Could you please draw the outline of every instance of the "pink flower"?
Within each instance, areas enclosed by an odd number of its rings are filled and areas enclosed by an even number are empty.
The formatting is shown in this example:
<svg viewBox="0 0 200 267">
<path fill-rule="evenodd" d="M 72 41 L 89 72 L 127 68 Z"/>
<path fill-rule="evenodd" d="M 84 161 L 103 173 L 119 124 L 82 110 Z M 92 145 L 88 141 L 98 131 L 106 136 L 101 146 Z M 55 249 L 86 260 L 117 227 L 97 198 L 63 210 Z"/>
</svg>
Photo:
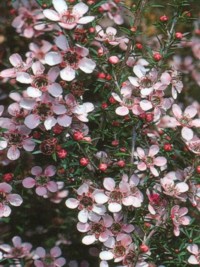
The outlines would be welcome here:
<svg viewBox="0 0 200 267">
<path fill-rule="evenodd" d="M 9 205 L 15 206 L 19 206 L 21 205 L 23 201 L 20 195 L 16 194 L 11 194 L 12 188 L 10 185 L 4 182 L 2 183 L 0 183 L 0 217 L 7 217 L 10 215 L 11 211 Z"/>
<path fill-rule="evenodd" d="M 179 230 L 180 225 L 189 225 L 190 223 L 191 218 L 188 216 L 186 216 L 184 215 L 188 213 L 188 209 L 184 207 L 181 208 L 180 206 L 176 205 L 172 207 L 171 212 L 171 218 L 173 222 L 174 226 L 174 234 L 175 236 L 179 236 L 180 234 L 180 228 Z"/>
<path fill-rule="evenodd" d="M 31 174 L 36 177 L 34 178 L 30 177 L 26 177 L 22 182 L 23 186 L 26 188 L 31 188 L 36 187 L 36 191 L 35 189 L 37 195 L 42 196 L 46 195 L 48 191 L 53 193 L 57 191 L 58 189 L 57 183 L 55 181 L 51 181 L 49 177 L 53 177 L 56 173 L 56 167 L 52 165 L 47 166 L 44 171 L 43 173 L 41 166 L 34 166 L 31 170 Z"/>
<path fill-rule="evenodd" d="M 93 21 L 95 17 L 93 16 L 87 16 L 83 17 L 84 14 L 88 12 L 88 8 L 89 9 L 87 5 L 81 2 L 74 5 L 72 9 L 68 8 L 68 7 L 67 3 L 63 0 L 53 0 L 52 3 L 54 7 L 55 10 L 49 9 L 45 9 L 43 12 L 44 16 L 50 20 L 57 22 L 62 27 L 68 30 L 70 30 L 74 28 L 78 24 L 87 24 L 92 21 Z"/>
<path fill-rule="evenodd" d="M 105 31 L 104 31 L 100 25 L 97 25 L 95 28 L 97 33 L 97 37 L 95 37 L 96 40 L 101 41 L 102 41 L 109 44 L 113 46 L 115 46 L 119 45 L 119 46 L 122 50 L 126 50 L 127 48 L 128 38 L 126 38 L 122 36 L 120 37 L 116 36 L 117 32 L 117 31 L 115 28 L 111 27 L 107 27 Z"/>
<path fill-rule="evenodd" d="M 95 191 L 91 190 L 90 186 L 86 183 L 83 183 L 78 189 L 76 192 L 77 194 L 77 199 L 75 198 L 68 198 L 65 203 L 68 208 L 74 209 L 78 208 L 80 210 L 78 214 L 78 218 L 81 223 L 87 223 L 88 219 L 94 218 L 95 217 L 100 218 L 100 216 L 104 214 L 106 210 L 102 202 L 100 203 L 96 201 L 95 196 Z"/>
<path fill-rule="evenodd" d="M 20 151 L 22 148 L 26 151 L 33 151 L 35 147 L 35 143 L 29 136 L 30 132 L 31 132 L 28 128 L 23 125 L 18 127 L 15 125 L 10 121 L 8 127 L 11 127 L 1 134 L 0 145 L 0 151 L 5 149 L 9 149 L 7 151 L 7 157 L 11 160 L 15 160 L 19 158 L 20 156 Z"/>
<path fill-rule="evenodd" d="M 32 63 L 32 59 L 31 58 L 27 58 L 26 62 L 24 62 L 19 54 L 15 53 L 10 56 L 9 59 L 10 62 L 13 67 L 14 68 L 11 68 L 4 70 L 0 72 L 0 76 L 6 78 L 15 78 L 17 76 L 18 72 L 22 72 L 27 70 L 31 67 Z"/>
<path fill-rule="evenodd" d="M 184 112 L 183 112 L 177 104 L 174 104 L 172 107 L 172 111 L 174 116 L 176 120 L 176 125 L 174 126 L 182 126 L 181 134 L 183 138 L 187 141 L 190 141 L 193 137 L 193 131 L 189 128 L 196 127 L 200 127 L 200 119 L 192 119 L 196 116 L 197 112 L 197 109 L 193 106 L 191 105 L 186 108 Z"/>
<path fill-rule="evenodd" d="M 114 23 L 118 24 L 119 25 L 123 24 L 124 22 L 123 16 L 121 15 L 121 11 L 119 7 L 120 6 L 118 6 L 112 1 L 107 1 L 107 2 L 101 5 L 101 8 L 105 11 L 106 11 L 109 18 L 114 21 Z"/>
<path fill-rule="evenodd" d="M 66 260 L 62 257 L 60 257 L 61 253 L 61 251 L 59 247 L 56 246 L 50 249 L 50 253 L 46 253 L 45 249 L 43 247 L 39 247 L 35 250 L 33 258 L 34 260 L 34 266 L 39 267 L 61 267 L 65 265 L 66 264 Z"/>
<path fill-rule="evenodd" d="M 42 96 L 42 92 L 44 92 L 48 91 L 52 96 L 57 97 L 61 95 L 62 93 L 62 88 L 59 83 L 56 83 L 55 81 L 59 74 L 59 69 L 58 67 L 54 67 L 49 70 L 47 74 L 44 73 L 45 69 L 41 62 L 37 61 L 32 64 L 33 75 L 28 74 L 30 73 L 24 72 L 19 72 L 18 71 L 16 80 L 21 83 L 27 84 L 31 84 L 32 85 L 27 88 L 27 95 L 28 97 L 37 98 L 41 96 Z"/>
<path fill-rule="evenodd" d="M 60 78 L 66 81 L 71 81 L 75 78 L 77 69 L 81 69 L 83 72 L 88 74 L 93 72 L 94 68 L 96 67 L 96 63 L 92 60 L 88 58 L 87 57 L 89 53 L 88 49 L 79 45 L 74 46 L 76 47 L 71 48 L 69 47 L 68 42 L 65 36 L 63 35 L 59 35 L 61 36 L 56 37 L 55 42 L 58 47 L 63 51 L 59 52 L 51 52 L 47 53 L 45 57 L 45 61 L 48 65 L 53 66 L 59 64 L 63 68 L 60 72 Z"/>
<path fill-rule="evenodd" d="M 45 30 L 45 23 L 42 23 L 40 20 L 44 18 L 44 16 L 41 9 L 32 9 L 34 8 L 30 5 L 29 7 L 31 7 L 31 10 L 25 7 L 22 7 L 18 8 L 18 13 L 19 15 L 13 20 L 12 25 L 20 35 L 25 37 L 27 38 L 31 38 L 35 35 L 39 34 L 40 32 Z"/>
<path fill-rule="evenodd" d="M 125 234 L 121 234 L 115 239 L 116 238 L 111 237 L 106 241 L 104 243 L 105 246 L 111 249 L 109 250 L 105 250 L 100 253 L 99 256 L 101 260 L 105 260 L 105 261 L 109 260 L 114 259 L 114 262 L 119 262 L 123 260 L 129 252 L 132 246 L 132 239 L 129 235 Z"/>
<path fill-rule="evenodd" d="M 111 226 L 113 222 L 113 220 L 111 216 L 107 214 L 101 217 L 103 218 L 97 217 L 91 217 L 90 219 L 91 221 L 87 223 L 83 223 L 79 222 L 77 225 L 77 229 L 81 232 L 88 232 L 88 234 L 82 238 L 82 243 L 88 245 L 92 244 L 96 241 L 98 240 L 101 242 L 105 242 L 112 234 L 112 233 L 109 229 Z"/>
<path fill-rule="evenodd" d="M 26 55 L 28 58 L 35 58 L 41 62 L 43 64 L 45 64 L 45 59 L 44 61 L 45 55 L 45 54 L 51 50 L 52 46 L 52 44 L 45 40 L 42 40 L 41 42 L 41 46 L 38 46 L 38 45 L 34 43 L 30 43 L 29 45 L 29 49 L 32 51 L 27 52 Z"/>
<path fill-rule="evenodd" d="M 189 190 L 189 186 L 184 182 L 175 182 L 177 179 L 175 172 L 170 172 L 172 173 L 167 174 L 164 178 L 160 179 L 161 186 L 163 187 L 164 191 L 163 193 L 170 196 L 177 198 L 183 201 L 186 201 L 185 196 L 184 198 L 183 193 L 187 192 Z"/>
<path fill-rule="evenodd" d="M 192 254 L 194 254 L 190 256 L 188 260 L 188 263 L 194 265 L 192 264 L 196 265 L 200 265 L 200 252 L 199 247 L 195 244 L 191 244 L 187 246 L 187 250 Z"/>
<path fill-rule="evenodd" d="M 146 153 L 145 152 L 142 148 L 139 147 L 136 149 L 135 156 L 141 161 L 137 162 L 136 161 L 138 170 L 143 171 L 147 170 L 145 169 L 150 169 L 151 173 L 155 176 L 157 177 L 159 174 L 157 170 L 154 166 L 163 167 L 166 165 L 167 161 L 165 157 L 155 157 L 155 156 L 159 151 L 159 147 L 156 145 L 152 145 Z"/>
<path fill-rule="evenodd" d="M 32 247 L 33 246 L 29 243 L 22 243 L 22 241 L 20 237 L 18 236 L 14 236 L 12 239 L 13 247 L 9 245 L 6 244 L 0 245 L 0 249 L 1 249 L 6 252 L 3 256 L 5 258 L 11 258 L 15 259 L 18 258 L 22 258 L 29 257 L 30 255 L 30 251 Z"/>
<path fill-rule="evenodd" d="M 65 105 L 59 103 L 59 100 L 57 99 L 52 98 L 48 93 L 43 93 L 41 97 L 42 98 L 33 99 L 25 98 L 21 100 L 20 105 L 20 106 L 26 110 L 28 110 L 32 112 L 26 116 L 24 122 L 24 123 L 29 129 L 33 129 L 37 127 L 42 123 L 44 124 L 46 130 L 49 130 L 58 123 L 60 126 L 67 127 L 71 124 L 72 120 L 72 118 L 66 114 L 67 110 L 66 111 Z"/>
</svg>

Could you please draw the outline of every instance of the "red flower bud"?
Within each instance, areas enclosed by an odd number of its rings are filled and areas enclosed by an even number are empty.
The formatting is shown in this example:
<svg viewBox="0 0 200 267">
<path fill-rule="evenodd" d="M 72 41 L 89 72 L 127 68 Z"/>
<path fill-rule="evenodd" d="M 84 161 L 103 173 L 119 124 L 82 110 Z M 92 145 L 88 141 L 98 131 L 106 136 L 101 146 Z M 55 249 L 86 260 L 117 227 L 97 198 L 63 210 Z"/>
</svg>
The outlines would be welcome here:
<svg viewBox="0 0 200 267">
<path fill-rule="evenodd" d="M 81 166 L 87 166 L 89 163 L 89 159 L 87 158 L 81 158 L 80 161 L 79 161 Z"/>
<path fill-rule="evenodd" d="M 78 131 L 77 131 L 73 133 L 73 138 L 75 141 L 79 141 L 83 139 L 84 137 L 83 133 Z"/>
</svg>

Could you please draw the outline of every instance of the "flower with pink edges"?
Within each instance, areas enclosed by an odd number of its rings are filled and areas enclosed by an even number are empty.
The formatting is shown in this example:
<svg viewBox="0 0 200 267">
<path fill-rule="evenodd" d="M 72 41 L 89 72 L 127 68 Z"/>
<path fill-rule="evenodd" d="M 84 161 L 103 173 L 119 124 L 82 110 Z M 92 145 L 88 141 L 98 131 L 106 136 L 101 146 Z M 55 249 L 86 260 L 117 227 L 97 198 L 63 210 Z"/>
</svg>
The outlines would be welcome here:
<svg viewBox="0 0 200 267">
<path fill-rule="evenodd" d="M 65 258 L 61 257 L 60 258 L 62 251 L 61 253 L 61 249 L 59 247 L 55 246 L 56 247 L 51 248 L 49 253 L 47 253 L 43 247 L 37 247 L 34 253 L 33 260 L 34 258 L 34 266 L 37 267 L 61 267 L 65 265 L 66 263 L 66 262 Z"/>
<path fill-rule="evenodd" d="M 182 127 L 181 134 L 183 138 L 187 141 L 189 141 L 193 138 L 194 134 L 192 129 L 190 128 L 194 127 L 199 128 L 200 126 L 200 119 L 193 119 L 197 114 L 197 109 L 193 106 L 191 105 L 186 108 L 184 112 L 183 113 L 181 109 L 177 104 L 173 104 L 172 109 L 173 114 L 174 116 L 173 120 L 174 124 L 174 127 L 179 126 L 181 126 Z"/>
<path fill-rule="evenodd" d="M 71 117 L 66 114 L 67 112 L 65 105 L 59 103 L 59 99 L 55 99 L 51 97 L 48 93 L 43 93 L 41 97 L 36 99 L 24 98 L 20 101 L 20 107 L 30 112 L 25 118 L 24 123 L 29 129 L 33 129 L 37 127 L 42 124 L 44 124 L 46 130 L 49 130 L 58 123 L 61 126 L 65 127 L 69 127 L 70 126 L 72 121 L 72 117 Z"/>
<path fill-rule="evenodd" d="M 59 83 L 56 83 L 55 81 L 59 74 L 59 68 L 57 67 L 50 68 L 50 69 L 47 74 L 43 73 L 45 72 L 45 68 L 42 64 L 41 62 L 37 61 L 33 63 L 31 67 L 33 72 L 33 75 L 30 74 L 26 72 L 18 72 L 17 75 L 16 80 L 21 83 L 25 84 L 29 84 L 32 86 L 30 86 L 26 89 L 27 95 L 28 97 L 37 98 L 43 95 L 42 94 L 42 93 L 48 91 L 51 95 L 55 97 L 59 97 L 62 93 L 62 88 Z"/>
<path fill-rule="evenodd" d="M 187 250 L 192 254 L 189 258 L 188 261 L 189 264 L 196 265 L 200 265 L 200 250 L 198 246 L 198 245 L 195 244 L 191 244 L 187 246 Z"/>
<path fill-rule="evenodd" d="M 12 189 L 11 185 L 8 184 L 4 182 L 2 183 L 0 183 L 0 218 L 3 217 L 7 217 L 11 214 L 11 210 L 10 205 L 15 206 L 17 206 L 16 207 L 21 205 L 23 201 L 20 195 L 16 194 L 11 194 Z"/>
<path fill-rule="evenodd" d="M 77 194 L 77 198 L 68 198 L 65 203 L 68 208 L 80 210 L 78 214 L 78 218 L 81 223 L 87 223 L 88 219 L 90 219 L 94 217 L 100 218 L 100 216 L 105 214 L 106 208 L 105 210 L 105 206 L 101 205 L 104 203 L 98 203 L 95 199 L 95 191 L 91 189 L 89 185 L 87 183 L 83 183 L 77 190 L 76 192 Z"/>
<path fill-rule="evenodd" d="M 107 1 L 107 2 L 102 4 L 101 7 L 103 11 L 107 13 L 108 17 L 112 20 L 118 25 L 120 25 L 124 23 L 124 19 L 122 15 L 121 16 L 121 11 L 118 5 L 112 1 Z"/>
<path fill-rule="evenodd" d="M 41 9 L 36 8 L 36 9 L 29 5 L 28 8 L 23 6 L 18 8 L 18 16 L 16 16 L 12 22 L 12 25 L 20 35 L 25 37 L 27 38 L 31 38 L 35 35 L 41 34 L 44 30 L 45 32 L 46 25 L 40 20 L 44 19 L 44 16 Z"/>
<path fill-rule="evenodd" d="M 145 171 L 150 168 L 150 172 L 156 177 L 159 175 L 158 170 L 154 167 L 163 167 L 165 166 L 167 162 L 166 158 L 161 156 L 155 157 L 155 156 L 159 151 L 159 146 L 155 145 L 152 145 L 147 152 L 140 147 L 138 147 L 137 146 L 136 151 L 134 154 L 137 159 L 138 157 L 138 161 L 136 162 L 138 170 L 141 171 Z"/>
<path fill-rule="evenodd" d="M 9 59 L 10 62 L 13 67 L 13 68 L 6 69 L 0 72 L 0 76 L 4 78 L 15 78 L 17 76 L 18 72 L 23 72 L 27 70 L 31 67 L 32 63 L 32 58 L 27 58 L 26 62 L 24 62 L 19 54 L 15 53 L 10 56 Z"/>
<path fill-rule="evenodd" d="M 35 44 L 37 43 L 30 43 L 29 46 L 30 51 L 26 53 L 26 57 L 29 58 L 33 58 L 38 60 L 43 64 L 45 64 L 45 54 L 51 50 L 53 46 L 52 44 L 45 40 L 42 40 L 40 44 L 40 45 Z"/>
<path fill-rule="evenodd" d="M 9 244 L 4 244 L 0 245 L 0 249 L 6 252 L 5 253 L 3 256 L 5 258 L 11 258 L 16 259 L 29 257 L 31 256 L 31 252 L 32 246 L 31 244 L 26 242 L 22 243 L 22 241 L 20 237 L 18 236 L 14 236 L 12 239 L 13 246 L 7 245 Z"/>
<path fill-rule="evenodd" d="M 107 261 L 108 260 L 114 259 L 114 262 L 119 262 L 123 260 L 126 256 L 130 250 L 132 246 L 132 239 L 130 236 L 130 235 L 125 234 L 121 234 L 115 239 L 114 237 L 110 237 L 107 241 L 104 242 L 104 246 L 108 248 L 109 248 L 109 250 L 105 250 L 101 252 L 100 252 L 99 256 L 101 260 Z"/>
<path fill-rule="evenodd" d="M 105 242 L 112 234 L 112 233 L 109 229 L 111 226 L 113 222 L 113 220 L 111 216 L 107 214 L 101 217 L 96 217 L 90 218 L 90 222 L 84 223 L 79 222 L 77 225 L 77 229 L 81 232 L 86 233 L 84 232 L 89 232 L 83 237 L 82 242 L 83 244 L 90 245 L 94 243 L 94 242 L 98 240 L 101 242 Z"/>
<path fill-rule="evenodd" d="M 115 46 L 119 45 L 119 46 L 122 50 L 126 50 L 127 48 L 128 38 L 122 37 L 124 36 L 116 36 L 117 34 L 117 30 L 113 27 L 107 27 L 104 32 L 103 28 L 99 25 L 96 25 L 95 29 L 97 34 L 97 37 L 94 38 L 98 41 L 104 41 L 102 42 L 107 43 L 113 46 Z"/>
<path fill-rule="evenodd" d="M 89 9 L 87 5 L 81 2 L 76 4 L 72 7 L 72 9 L 68 7 L 67 3 L 63 0 L 53 0 L 52 3 L 55 10 L 51 9 L 45 9 L 43 12 L 44 16 L 48 19 L 55 22 L 58 22 L 59 26 L 60 26 L 65 29 L 70 30 L 77 26 L 77 24 L 82 24 L 84 25 L 89 23 L 93 21 L 95 17 L 93 16 L 83 16 L 84 14 L 88 12 Z"/>
<path fill-rule="evenodd" d="M 31 131 L 26 126 L 22 125 L 18 126 L 14 124 L 13 123 L 10 119 L 6 120 L 5 118 L 5 121 L 2 120 L 0 123 L 2 128 L 3 127 L 4 127 L 4 122 L 6 123 L 9 128 L 5 127 L 6 128 L 8 128 L 3 132 L 1 133 L 0 146 L 0 151 L 6 149 L 7 149 L 7 157 L 11 160 L 17 160 L 20 156 L 20 150 L 23 149 L 30 152 L 34 150 L 35 146 L 35 142 L 32 140 L 30 136 L 29 136 Z"/>
<path fill-rule="evenodd" d="M 95 67 L 96 67 L 96 63 L 91 59 L 87 57 L 89 54 L 89 50 L 86 48 L 79 45 L 77 45 L 72 48 L 70 48 L 67 40 L 65 36 L 63 35 L 59 35 L 61 36 L 56 37 L 55 41 L 56 45 L 63 51 L 53 52 L 48 52 L 45 57 L 45 63 L 51 66 L 57 65 L 59 64 L 62 69 L 60 72 L 60 78 L 66 81 L 71 81 L 75 78 L 76 74 L 76 70 L 81 69 L 84 73 L 88 74 L 92 73 Z"/>
<path fill-rule="evenodd" d="M 186 197 L 183 193 L 187 192 L 189 189 L 189 187 L 187 183 L 181 181 L 177 181 L 177 177 L 175 172 L 169 172 L 164 178 L 160 179 L 160 183 L 163 189 L 164 189 L 163 193 L 169 196 L 180 199 L 182 201 L 186 201 Z"/>
<path fill-rule="evenodd" d="M 188 209 L 185 207 L 181 207 L 178 205 L 176 205 L 172 207 L 171 212 L 171 218 L 174 225 L 174 231 L 173 231 L 175 236 L 179 236 L 180 234 L 180 226 L 183 225 L 189 225 L 190 223 L 191 218 L 188 216 L 184 216 L 188 213 Z"/>
<path fill-rule="evenodd" d="M 52 177 L 56 174 L 56 167 L 52 165 L 48 165 L 44 170 L 44 172 L 40 166 L 36 166 L 32 167 L 31 172 L 32 175 L 35 176 L 34 178 L 30 177 L 26 177 L 22 182 L 23 186 L 26 188 L 31 188 L 36 187 L 35 191 L 37 195 L 42 196 L 46 195 L 49 192 L 55 193 L 58 189 L 58 186 L 56 182 L 49 179 Z"/>
</svg>

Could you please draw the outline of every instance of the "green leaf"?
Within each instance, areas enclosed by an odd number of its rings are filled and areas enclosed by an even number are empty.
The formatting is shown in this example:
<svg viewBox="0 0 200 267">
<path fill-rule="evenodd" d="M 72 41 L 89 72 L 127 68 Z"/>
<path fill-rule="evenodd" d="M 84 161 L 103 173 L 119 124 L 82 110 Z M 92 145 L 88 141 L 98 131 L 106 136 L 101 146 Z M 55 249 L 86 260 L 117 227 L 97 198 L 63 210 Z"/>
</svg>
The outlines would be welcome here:
<svg viewBox="0 0 200 267">
<path fill-rule="evenodd" d="M 39 5 L 43 7 L 50 7 L 52 4 L 52 0 L 36 0 Z"/>
</svg>

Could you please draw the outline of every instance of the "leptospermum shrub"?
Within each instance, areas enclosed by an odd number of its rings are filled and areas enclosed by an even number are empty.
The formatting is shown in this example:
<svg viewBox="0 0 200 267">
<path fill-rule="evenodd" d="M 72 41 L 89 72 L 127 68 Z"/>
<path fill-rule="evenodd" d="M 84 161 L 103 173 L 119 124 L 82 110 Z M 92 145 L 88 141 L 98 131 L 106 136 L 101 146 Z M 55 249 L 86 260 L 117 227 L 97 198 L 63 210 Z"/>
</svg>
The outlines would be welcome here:
<svg viewBox="0 0 200 267">
<path fill-rule="evenodd" d="M 2 9 L 0 32 L 1 58 L 0 133 L 0 235 L 0 266 L 35 267 L 97 267 L 123 267 L 173 267 L 200 266 L 200 157 L 200 93 L 200 33 L 199 2 L 194 0 L 138 0 L 134 1 L 56 0 L 12 0 L 0 3 Z"/>
</svg>

